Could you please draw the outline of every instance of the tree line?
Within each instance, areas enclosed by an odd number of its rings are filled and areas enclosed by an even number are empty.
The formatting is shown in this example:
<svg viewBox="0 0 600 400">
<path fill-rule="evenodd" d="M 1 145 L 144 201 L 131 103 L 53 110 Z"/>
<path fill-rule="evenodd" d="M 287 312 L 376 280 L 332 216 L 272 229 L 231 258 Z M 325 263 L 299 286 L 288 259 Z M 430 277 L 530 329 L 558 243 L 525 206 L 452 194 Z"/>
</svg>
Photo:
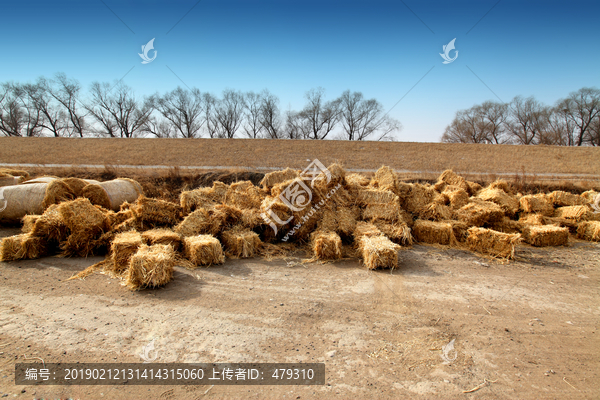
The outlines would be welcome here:
<svg viewBox="0 0 600 400">
<path fill-rule="evenodd" d="M 552 106 L 546 105 L 531 97 L 516 96 L 510 103 L 488 101 L 465 110 L 459 110 L 450 124 L 446 127 L 441 140 L 450 143 L 472 143 L 517 144 L 525 145 L 536 144 L 571 146 L 581 146 L 585 145 L 600 146 L 600 89 L 584 87 L 559 100 Z"/>
<path fill-rule="evenodd" d="M 175 138 L 233 138 L 237 137 L 283 139 L 300 139 L 391 140 L 393 133 L 401 129 L 401 123 L 385 114 L 381 103 L 375 99 L 366 99 L 361 92 L 344 91 L 337 99 L 326 100 L 324 88 L 310 89 L 305 96 L 305 106 L 299 111 L 281 110 L 278 97 L 265 89 L 261 92 L 242 92 L 230 89 L 224 90 L 220 97 L 196 88 L 177 88 L 166 93 L 140 97 L 128 86 L 121 81 L 115 83 L 93 82 L 86 94 L 78 81 L 58 72 L 53 78 L 40 77 L 35 83 L 25 84 L 10 82 L 0 84 L 0 135 L 16 137 L 52 136 L 57 137 L 116 137 L 121 138 L 144 137 Z"/>
</svg>

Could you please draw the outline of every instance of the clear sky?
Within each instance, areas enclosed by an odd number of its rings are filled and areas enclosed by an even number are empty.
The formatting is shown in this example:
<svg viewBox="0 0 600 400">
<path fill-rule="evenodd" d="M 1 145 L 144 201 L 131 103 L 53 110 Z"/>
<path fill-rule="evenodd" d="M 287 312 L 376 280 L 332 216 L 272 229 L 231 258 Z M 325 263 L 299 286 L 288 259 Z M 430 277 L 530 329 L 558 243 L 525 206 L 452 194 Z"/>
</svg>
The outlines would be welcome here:
<svg viewBox="0 0 600 400">
<path fill-rule="evenodd" d="M 140 95 L 162 92 L 184 85 L 217 94 L 226 88 L 258 91 L 267 88 L 281 99 L 281 110 L 302 108 L 305 91 L 322 86 L 330 100 L 347 89 L 363 92 L 366 98 L 377 98 L 404 127 L 396 139 L 403 141 L 438 141 L 456 111 L 489 100 L 509 101 L 516 95 L 533 96 L 549 104 L 584 86 L 600 87 L 600 1 L 514 1 L 510 0 L 436 1 L 397 0 L 389 1 L 199 0 L 148 1 L 120 0 L 71 0 L 3 2 L 0 13 L 2 48 L 0 55 L 0 81 L 33 82 L 40 74 L 49 77 L 59 71 L 79 80 L 86 89 L 94 81 L 112 82 L 121 78 Z M 142 46 L 153 38 L 157 58 L 144 66 L 138 54 Z M 458 57 L 452 64 L 442 64 L 441 48 L 454 38 Z"/>
</svg>

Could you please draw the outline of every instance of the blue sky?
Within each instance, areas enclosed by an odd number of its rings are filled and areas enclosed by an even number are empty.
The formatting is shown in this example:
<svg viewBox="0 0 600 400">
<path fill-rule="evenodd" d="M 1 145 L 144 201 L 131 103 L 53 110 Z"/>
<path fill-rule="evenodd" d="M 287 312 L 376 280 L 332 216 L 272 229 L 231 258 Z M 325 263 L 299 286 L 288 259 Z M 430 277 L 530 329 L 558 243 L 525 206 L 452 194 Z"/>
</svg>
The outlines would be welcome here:
<svg viewBox="0 0 600 400">
<path fill-rule="evenodd" d="M 367 98 L 377 98 L 388 110 L 402 99 L 389 113 L 405 126 L 396 136 L 400 141 L 437 141 L 457 110 L 488 100 L 510 101 L 516 95 L 533 95 L 548 105 L 584 86 L 600 87 L 600 25 L 597 20 L 600 9 L 599 1 L 514 1 L 510 0 L 446 1 L 346 1 L 180 0 L 169 1 L 91 0 L 22 1 L 6 2 L 2 5 L 0 81 L 26 82 L 61 71 L 80 81 L 86 89 L 92 81 L 114 81 L 121 78 L 140 95 L 162 92 L 185 85 L 218 94 L 225 88 L 260 91 L 266 87 L 280 98 L 282 110 L 302 108 L 306 90 L 322 86 L 331 100 L 346 89 L 363 92 Z M 442 46 L 454 38 L 459 55 L 453 63 L 444 65 L 440 56 Z M 137 53 L 153 37 L 157 57 L 152 63 L 143 65 Z"/>
</svg>

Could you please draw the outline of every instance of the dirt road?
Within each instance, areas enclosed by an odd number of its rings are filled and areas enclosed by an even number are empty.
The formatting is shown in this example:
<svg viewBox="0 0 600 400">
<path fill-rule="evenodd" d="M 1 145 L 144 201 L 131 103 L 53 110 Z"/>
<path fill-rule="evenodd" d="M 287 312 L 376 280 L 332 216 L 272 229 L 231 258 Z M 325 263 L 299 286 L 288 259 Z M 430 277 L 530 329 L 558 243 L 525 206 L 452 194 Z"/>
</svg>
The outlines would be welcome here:
<svg viewBox="0 0 600 400">
<path fill-rule="evenodd" d="M 192 271 L 178 268 L 174 280 L 163 289 L 130 292 L 115 280 L 97 273 L 82 281 L 66 281 L 72 274 L 101 259 L 55 258 L 0 264 L 0 395 L 8 398 L 153 399 L 283 399 L 337 398 L 510 399 L 593 399 L 600 393 L 600 344 L 598 326 L 600 311 L 600 245 L 574 241 L 571 246 L 547 250 L 520 246 L 516 261 L 503 265 L 459 250 L 417 245 L 402 251 L 398 270 L 369 272 L 353 259 L 330 264 L 304 263 L 297 257 L 267 262 L 261 259 L 229 260 L 222 266 Z M 14 364 L 39 357 L 48 362 L 140 362 L 139 352 L 154 338 L 159 362 L 326 362 L 326 386 L 178 386 L 139 386 L 123 388 L 112 386 L 14 386 Z M 456 360 L 444 365 L 441 348 L 455 338 Z M 3 229 L 0 236 L 12 235 L 15 230 Z M 462 392 L 479 387 L 472 394 Z"/>
</svg>

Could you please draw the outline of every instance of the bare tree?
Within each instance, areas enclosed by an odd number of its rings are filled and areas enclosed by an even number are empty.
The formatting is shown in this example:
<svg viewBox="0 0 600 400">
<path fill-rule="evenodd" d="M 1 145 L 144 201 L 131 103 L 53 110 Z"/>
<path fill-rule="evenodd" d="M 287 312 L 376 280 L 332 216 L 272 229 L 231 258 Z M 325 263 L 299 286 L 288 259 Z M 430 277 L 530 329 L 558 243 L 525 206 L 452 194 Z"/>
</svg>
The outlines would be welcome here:
<svg viewBox="0 0 600 400">
<path fill-rule="evenodd" d="M 589 132 L 592 146 L 600 146 L 600 115 L 597 115 L 592 121 L 589 126 Z"/>
<path fill-rule="evenodd" d="M 96 120 L 100 126 L 99 134 L 115 137 L 130 138 L 141 132 L 153 109 L 151 101 L 141 101 L 137 100 L 131 88 L 119 81 L 112 89 L 110 84 L 94 82 L 91 87 L 91 102 L 85 107 Z"/>
<path fill-rule="evenodd" d="M 217 136 L 221 138 L 234 138 L 236 133 L 240 126 L 243 120 L 245 104 L 244 103 L 244 95 L 240 92 L 229 89 L 223 90 L 223 97 L 216 104 L 214 115 L 214 119 L 216 122 L 217 132 Z"/>
<path fill-rule="evenodd" d="M 150 98 L 154 107 L 171 125 L 174 130 L 183 138 L 192 138 L 197 137 L 205 121 L 204 116 L 204 109 L 202 96 L 199 90 L 195 88 L 188 90 L 178 87 L 162 96 L 156 94 Z M 155 125 L 154 121 L 150 121 L 148 125 Z M 166 134 L 163 129 L 162 135 Z"/>
<path fill-rule="evenodd" d="M 24 99 L 25 107 L 31 109 L 40 114 L 39 125 L 41 129 L 46 131 L 55 137 L 68 136 L 69 120 L 68 116 L 62 108 L 60 104 L 55 100 L 47 89 L 48 87 L 46 80 L 40 77 L 35 84 L 27 84 L 19 85 L 19 89 Z"/>
<path fill-rule="evenodd" d="M 273 139 L 279 139 L 281 134 L 281 118 L 278 104 L 280 100 L 266 89 L 261 94 L 260 119 L 260 123 L 266 132 L 266 137 Z"/>
<path fill-rule="evenodd" d="M 30 97 L 25 89 L 25 86 L 13 83 L 3 83 L 0 92 L 0 131 L 7 136 L 23 136 L 28 137 L 41 136 L 43 129 L 42 122 L 44 117 L 34 102 Z"/>
<path fill-rule="evenodd" d="M 594 120 L 600 113 L 600 90 L 595 88 L 588 88 L 584 87 L 575 92 L 573 92 L 565 99 L 559 101 L 557 108 L 562 110 L 566 114 L 568 118 L 575 126 L 575 145 L 579 146 L 583 145 L 586 141 L 591 143 L 592 139 L 589 133 L 590 126 Z"/>
<path fill-rule="evenodd" d="M 318 88 L 309 90 L 305 95 L 307 103 L 303 109 L 295 116 L 301 121 L 297 124 L 302 134 L 303 138 L 310 139 L 315 139 L 319 140 L 324 139 L 330 134 L 340 120 L 341 112 L 340 106 L 341 100 L 339 99 L 327 102 L 324 100 L 325 90 L 320 87 Z"/>
<path fill-rule="evenodd" d="M 210 138 L 214 138 L 218 137 L 218 123 L 215 116 L 218 99 L 209 93 L 203 93 L 203 103 L 204 105 L 203 110 L 204 114 L 205 126 L 207 132 Z"/>
<path fill-rule="evenodd" d="M 42 84 L 46 92 L 56 100 L 62 107 L 62 111 L 66 113 L 68 117 L 68 121 L 65 128 L 66 136 L 76 136 L 83 137 L 86 129 L 85 120 L 86 112 L 80 100 L 80 96 L 81 86 L 79 82 L 73 79 L 68 79 L 64 73 L 57 73 L 54 79 L 50 80 L 43 79 Z"/>
<path fill-rule="evenodd" d="M 300 113 L 299 113 L 290 109 L 285 112 L 285 123 L 282 136 L 288 139 L 302 139 L 306 138 L 305 133 L 308 129 L 308 127 L 304 127 L 301 125 L 307 121 L 300 117 Z"/>
<path fill-rule="evenodd" d="M 446 127 L 441 140 L 447 143 L 490 143 L 488 133 L 487 123 L 479 106 L 474 106 L 469 109 L 458 111 L 450 125 Z"/>
<path fill-rule="evenodd" d="M 401 129 L 401 124 L 387 115 L 383 113 L 383 106 L 376 99 L 365 100 L 363 94 L 359 92 L 351 92 L 348 90 L 343 93 L 339 99 L 340 115 L 344 133 L 344 138 L 348 140 L 365 140 L 374 134 L 378 132 L 379 136 L 377 140 L 381 140 L 386 138 L 392 133 Z"/>
<path fill-rule="evenodd" d="M 260 94 L 251 91 L 246 93 L 245 94 L 245 123 L 243 126 L 244 133 L 247 137 L 256 139 L 260 137 L 264 128 L 260 122 L 261 112 L 261 107 L 262 99 Z"/>
<path fill-rule="evenodd" d="M 158 138 L 177 138 L 177 133 L 172 123 L 161 117 L 151 114 L 147 119 L 141 129 L 141 133 L 149 134 Z"/>
<path fill-rule="evenodd" d="M 521 96 L 517 96 L 508 104 L 508 118 L 505 124 L 511 141 L 517 144 L 529 145 L 530 144 L 536 144 L 539 136 L 546 128 L 545 124 L 547 120 L 545 116 L 545 107 L 533 97 L 525 98 Z"/>
<path fill-rule="evenodd" d="M 507 142 L 505 126 L 507 115 L 507 104 L 491 101 L 487 101 L 476 108 L 476 112 L 480 113 L 483 123 L 484 134 L 487 142 L 497 144 L 502 144 Z"/>
</svg>

